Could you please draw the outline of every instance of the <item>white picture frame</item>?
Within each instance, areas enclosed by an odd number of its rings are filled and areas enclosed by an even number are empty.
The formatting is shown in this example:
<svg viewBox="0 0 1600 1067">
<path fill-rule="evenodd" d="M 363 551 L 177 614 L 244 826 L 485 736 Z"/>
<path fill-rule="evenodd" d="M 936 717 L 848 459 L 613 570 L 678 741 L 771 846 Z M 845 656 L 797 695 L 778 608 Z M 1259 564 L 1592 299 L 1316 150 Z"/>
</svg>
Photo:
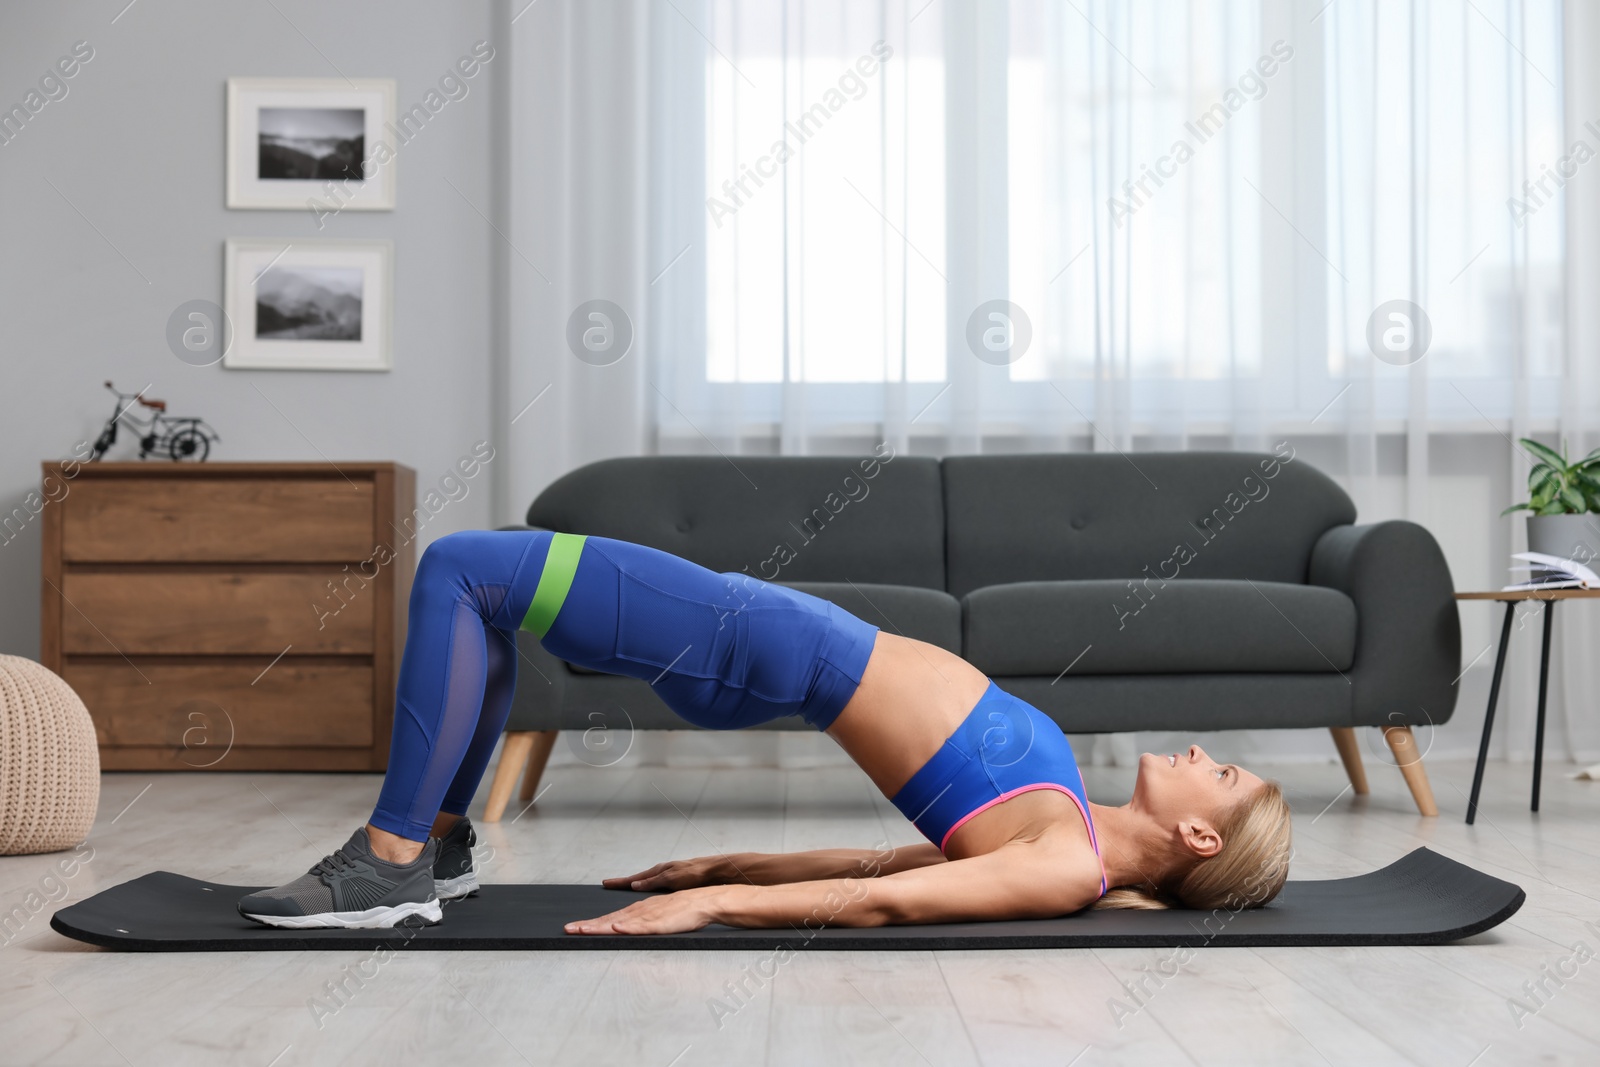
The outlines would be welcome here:
<svg viewBox="0 0 1600 1067">
<path fill-rule="evenodd" d="M 390 240 L 231 238 L 225 242 L 224 311 L 231 326 L 232 341 L 221 362 L 229 369 L 384 371 L 392 369 L 393 278 L 394 246 Z"/>
<path fill-rule="evenodd" d="M 348 210 L 394 210 L 396 197 L 394 128 L 397 92 L 394 79 L 290 78 L 230 78 L 227 83 L 226 206 L 231 209 L 307 210 L 315 214 Z"/>
</svg>

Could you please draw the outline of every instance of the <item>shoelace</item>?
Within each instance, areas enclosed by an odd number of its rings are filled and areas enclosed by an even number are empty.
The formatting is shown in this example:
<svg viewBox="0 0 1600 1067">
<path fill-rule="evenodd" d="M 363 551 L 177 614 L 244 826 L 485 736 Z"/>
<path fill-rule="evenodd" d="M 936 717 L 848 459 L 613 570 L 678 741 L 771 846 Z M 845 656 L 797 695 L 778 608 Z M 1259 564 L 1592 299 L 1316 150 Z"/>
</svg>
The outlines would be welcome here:
<svg viewBox="0 0 1600 1067">
<path fill-rule="evenodd" d="M 355 862 L 345 855 L 342 848 L 324 857 L 313 866 L 312 873 L 337 875 L 355 869 Z"/>
</svg>

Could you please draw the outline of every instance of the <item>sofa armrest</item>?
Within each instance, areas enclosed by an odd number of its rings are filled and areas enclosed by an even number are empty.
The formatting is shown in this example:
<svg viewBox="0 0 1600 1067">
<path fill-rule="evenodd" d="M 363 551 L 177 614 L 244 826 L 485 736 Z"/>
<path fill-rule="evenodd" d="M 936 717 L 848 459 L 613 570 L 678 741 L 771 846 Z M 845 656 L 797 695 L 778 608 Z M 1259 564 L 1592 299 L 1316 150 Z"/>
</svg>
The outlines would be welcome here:
<svg viewBox="0 0 1600 1067">
<path fill-rule="evenodd" d="M 1355 725 L 1416 725 L 1445 723 L 1454 712 L 1460 663 L 1460 625 L 1451 576 L 1439 545 L 1426 528 L 1407 521 L 1390 521 L 1367 525 L 1343 525 L 1327 530 L 1313 546 L 1308 583 L 1334 588 L 1351 597 L 1357 607 L 1357 637 L 1353 663 L 1348 675 L 1353 687 L 1352 704 Z"/>
<path fill-rule="evenodd" d="M 506 727 L 507 732 L 558 730 L 569 672 L 564 662 L 544 649 L 536 633 L 518 630 L 514 636 L 517 646 L 517 683 Z M 494 528 L 498 531 L 535 531 L 547 528 L 522 524 L 510 524 Z"/>
</svg>

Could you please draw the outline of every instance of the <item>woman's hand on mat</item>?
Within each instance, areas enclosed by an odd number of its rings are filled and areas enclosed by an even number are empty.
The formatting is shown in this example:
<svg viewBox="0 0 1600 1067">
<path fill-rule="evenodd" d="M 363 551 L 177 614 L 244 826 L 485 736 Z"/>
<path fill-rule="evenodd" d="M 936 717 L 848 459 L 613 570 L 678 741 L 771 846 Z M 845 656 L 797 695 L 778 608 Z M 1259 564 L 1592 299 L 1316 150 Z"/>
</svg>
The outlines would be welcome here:
<svg viewBox="0 0 1600 1067">
<path fill-rule="evenodd" d="M 714 856 L 662 862 L 634 875 L 603 879 L 601 884 L 607 889 L 629 889 L 639 891 L 662 890 L 678 890 L 723 884 L 729 881 L 736 868 L 732 857 Z"/>
<path fill-rule="evenodd" d="M 718 901 L 725 887 L 713 886 L 662 894 L 636 901 L 623 908 L 595 918 L 567 923 L 564 928 L 568 934 L 623 934 L 634 935 L 675 933 L 697 930 L 716 920 Z"/>
</svg>

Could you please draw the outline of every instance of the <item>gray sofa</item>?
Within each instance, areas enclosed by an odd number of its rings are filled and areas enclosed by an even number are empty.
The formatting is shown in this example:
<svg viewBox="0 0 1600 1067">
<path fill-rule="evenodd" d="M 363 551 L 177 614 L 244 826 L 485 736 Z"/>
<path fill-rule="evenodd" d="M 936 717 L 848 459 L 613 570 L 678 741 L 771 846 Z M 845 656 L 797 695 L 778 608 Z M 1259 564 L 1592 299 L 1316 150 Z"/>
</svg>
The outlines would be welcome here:
<svg viewBox="0 0 1600 1067">
<path fill-rule="evenodd" d="M 1459 624 L 1448 567 L 1434 538 L 1421 526 L 1399 520 L 1356 527 L 1353 502 L 1337 484 L 1282 445 L 1277 453 L 1014 454 L 931 458 L 893 455 L 883 445 L 873 457 L 645 457 L 610 459 L 575 469 L 548 486 L 528 508 L 527 527 L 594 534 L 652 545 L 719 571 L 742 571 L 827 598 L 876 626 L 953 650 L 1072 732 L 1329 727 L 1357 792 L 1367 790 L 1354 727 L 1382 727 L 1422 813 L 1435 811 L 1410 726 L 1447 721 L 1454 709 L 1460 654 Z M 497 818 L 525 761 L 524 800 L 531 796 L 558 730 L 693 729 L 661 703 L 642 680 L 575 670 L 520 633 L 521 672 L 488 817 Z M 807 729 L 796 717 L 769 724 L 771 729 Z"/>
</svg>

